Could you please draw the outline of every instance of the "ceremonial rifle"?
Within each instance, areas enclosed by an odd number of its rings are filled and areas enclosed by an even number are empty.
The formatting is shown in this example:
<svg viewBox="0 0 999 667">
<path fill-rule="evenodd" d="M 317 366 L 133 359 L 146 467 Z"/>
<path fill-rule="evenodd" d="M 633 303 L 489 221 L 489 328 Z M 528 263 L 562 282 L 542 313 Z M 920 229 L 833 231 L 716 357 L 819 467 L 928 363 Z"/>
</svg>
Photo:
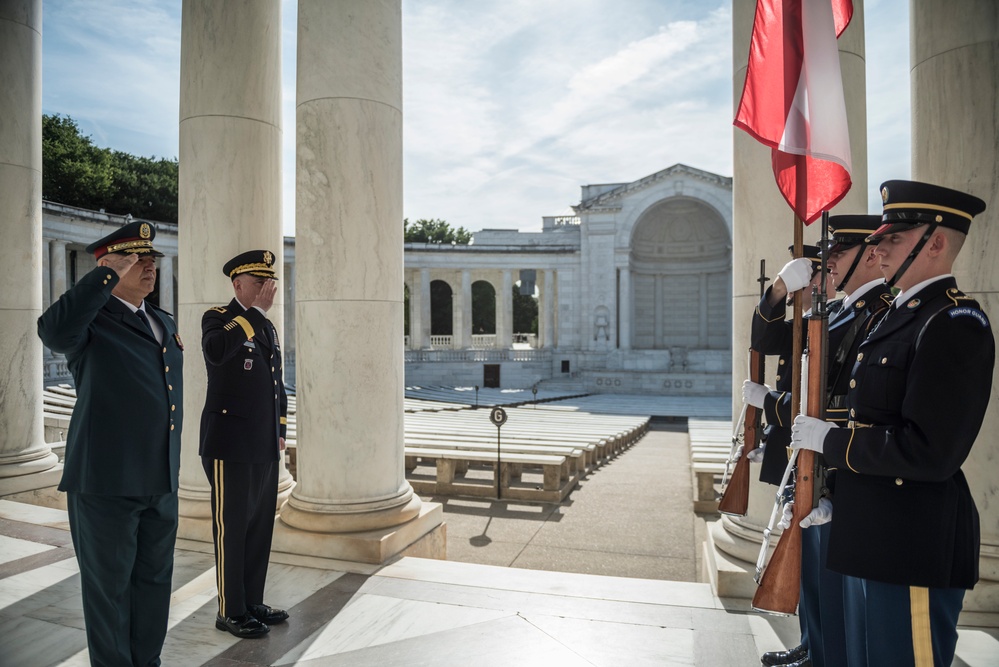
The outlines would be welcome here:
<svg viewBox="0 0 999 667">
<path fill-rule="evenodd" d="M 795 450 L 788 467 L 796 464 L 795 483 L 795 498 L 790 525 L 781 535 L 770 561 L 763 573 L 752 602 L 753 610 L 784 615 L 795 614 L 798 605 L 800 593 L 802 542 L 802 529 L 800 523 L 810 512 L 814 506 L 815 479 L 818 466 L 816 452 L 806 449 Z M 828 246 L 828 212 L 822 212 L 822 257 L 820 290 L 813 292 L 812 313 L 808 322 L 807 395 L 805 414 L 824 420 L 826 402 L 827 322 L 826 294 L 827 272 L 824 259 L 825 250 Z M 796 232 L 796 246 L 800 240 Z"/>
<path fill-rule="evenodd" d="M 750 467 L 747 454 L 759 446 L 762 435 L 762 409 L 746 404 L 743 408 L 743 450 L 735 465 L 731 480 L 726 484 L 723 478 L 723 494 L 719 502 L 719 513 L 741 517 L 747 515 L 750 484 Z M 760 352 L 750 349 L 749 354 L 750 371 L 749 376 L 750 381 L 761 385 L 765 383 L 765 356 Z M 760 259 L 760 275 L 757 280 L 760 284 L 760 301 L 764 298 L 766 291 L 765 259 Z M 732 458 L 737 450 L 737 436 L 734 435 L 729 460 L 726 464 L 726 478 Z"/>
</svg>

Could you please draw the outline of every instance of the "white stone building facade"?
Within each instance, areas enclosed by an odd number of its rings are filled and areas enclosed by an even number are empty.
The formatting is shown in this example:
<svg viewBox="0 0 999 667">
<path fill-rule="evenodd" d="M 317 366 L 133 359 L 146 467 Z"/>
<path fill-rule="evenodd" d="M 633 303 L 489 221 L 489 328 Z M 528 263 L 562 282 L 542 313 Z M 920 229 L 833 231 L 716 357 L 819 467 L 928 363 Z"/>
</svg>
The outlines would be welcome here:
<svg viewBox="0 0 999 667">
<path fill-rule="evenodd" d="M 478 231 L 469 245 L 405 244 L 405 282 L 409 297 L 409 335 L 405 337 L 406 383 L 424 385 L 525 387 L 544 382 L 589 391 L 683 395 L 726 394 L 730 382 L 732 179 L 682 165 L 675 165 L 634 182 L 583 186 L 581 199 L 569 215 L 545 217 L 541 233 L 491 230 Z M 96 264 L 84 247 L 126 221 L 120 216 L 48 203 L 43 208 L 43 232 L 48 248 L 43 284 L 45 306 Z M 177 227 L 157 222 L 156 247 L 164 252 L 155 299 L 169 312 L 176 312 Z M 293 237 L 284 239 L 284 335 L 289 385 L 295 382 L 295 258 Z M 513 331 L 512 291 L 525 271 L 535 275 L 538 304 L 538 332 L 535 336 Z M 487 334 L 472 332 L 472 285 L 480 280 L 490 284 L 496 296 L 495 331 Z M 439 337 L 431 334 L 431 283 L 445 282 L 452 295 L 452 335 Z M 69 380 L 64 360 L 46 350 L 46 384 Z"/>
</svg>

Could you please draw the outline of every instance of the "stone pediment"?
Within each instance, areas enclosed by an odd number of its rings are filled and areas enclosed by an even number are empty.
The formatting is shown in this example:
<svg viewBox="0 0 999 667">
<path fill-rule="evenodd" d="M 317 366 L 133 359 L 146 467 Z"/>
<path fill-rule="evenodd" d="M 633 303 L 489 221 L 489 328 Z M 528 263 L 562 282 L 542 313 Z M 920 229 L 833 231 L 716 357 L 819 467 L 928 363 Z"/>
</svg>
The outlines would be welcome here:
<svg viewBox="0 0 999 667">
<path fill-rule="evenodd" d="M 677 177 L 689 177 L 709 184 L 718 187 L 730 190 L 732 186 L 732 178 L 725 177 L 679 163 L 638 180 L 632 182 L 617 185 L 594 196 L 584 199 L 577 205 L 572 208 L 577 212 L 598 210 L 619 209 L 622 201 L 629 196 L 656 186 L 667 180 Z"/>
</svg>

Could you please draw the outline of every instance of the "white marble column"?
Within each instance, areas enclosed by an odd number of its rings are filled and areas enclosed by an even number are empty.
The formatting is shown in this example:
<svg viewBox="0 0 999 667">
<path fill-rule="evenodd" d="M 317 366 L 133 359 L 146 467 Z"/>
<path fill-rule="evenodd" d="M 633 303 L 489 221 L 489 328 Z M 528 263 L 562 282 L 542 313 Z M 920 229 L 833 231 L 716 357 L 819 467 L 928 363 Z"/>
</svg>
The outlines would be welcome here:
<svg viewBox="0 0 999 667">
<path fill-rule="evenodd" d="M 787 260 L 787 246 L 793 242 L 793 214 L 777 190 L 771 166 L 771 151 L 741 130 L 734 129 L 732 290 L 733 316 L 732 368 L 733 415 L 738 415 L 741 408 L 741 386 L 748 373 L 747 357 L 752 313 L 759 299 L 758 271 L 760 258 L 766 259 L 767 273 L 772 279 Z M 748 515 L 742 518 L 722 517 L 709 525 L 706 567 L 710 569 L 718 594 L 730 597 L 752 597 L 757 586 L 751 577 L 762 541 L 762 533 L 773 507 L 775 487 L 758 482 L 759 467 L 753 465 Z M 851 143 L 853 170 L 851 191 L 832 212 L 842 214 L 867 212 L 866 101 L 863 0 L 854 0 L 854 15 L 850 25 L 838 41 Z M 745 78 L 755 7 L 755 3 L 737 2 L 732 4 L 733 20 L 733 116 L 740 99 Z M 814 223 L 805 230 L 805 243 L 817 241 L 820 230 Z M 768 383 L 773 383 L 775 363 L 768 357 Z"/>
<path fill-rule="evenodd" d="M 506 269 L 501 272 L 500 286 L 497 292 L 496 317 L 496 325 L 497 347 L 503 349 L 512 349 L 513 339 L 513 270 Z"/>
<path fill-rule="evenodd" d="M 419 285 L 420 293 L 420 312 L 421 328 L 420 333 L 422 340 L 420 348 L 413 349 L 431 349 L 431 332 L 432 312 L 431 310 L 430 269 L 420 269 L 420 281 Z"/>
<path fill-rule="evenodd" d="M 411 279 L 406 283 L 409 287 L 409 342 L 408 349 L 421 349 L 423 345 L 422 330 L 422 291 L 419 284 L 420 271 L 411 271 L 409 275 Z"/>
<path fill-rule="evenodd" d="M 453 308 L 453 348 L 458 349 L 470 348 L 472 343 L 471 333 L 472 321 L 472 307 L 471 272 L 467 269 L 460 271 L 460 292 L 454 298 L 452 302 Z"/>
<path fill-rule="evenodd" d="M 0 254 L 9 268 L 7 283 L 0 292 L 0 367 L 5 370 L 0 375 L 0 497 L 52 486 L 59 482 L 58 458 L 44 442 L 42 410 L 42 345 L 36 333 L 36 320 L 42 313 L 41 104 L 41 56 L 42 0 L 0 0 L 0 169 Z"/>
<path fill-rule="evenodd" d="M 541 291 L 542 300 L 539 304 L 539 324 L 543 324 L 543 327 L 539 327 L 539 336 L 542 340 L 538 342 L 540 348 L 552 348 L 556 346 L 556 342 L 554 334 L 554 316 L 556 297 L 554 287 L 554 271 L 546 268 L 543 272 L 543 285 Z"/>
<path fill-rule="evenodd" d="M 631 273 L 629 266 L 625 266 L 620 269 L 619 276 L 619 293 L 618 297 L 619 325 L 620 336 L 619 343 L 619 348 L 623 350 L 631 350 L 632 300 Z"/>
<path fill-rule="evenodd" d="M 211 541 L 209 486 L 198 455 L 199 423 L 206 392 L 206 370 L 200 350 L 202 313 L 211 307 L 227 304 L 233 297 L 232 283 L 222 272 L 223 264 L 241 252 L 259 248 L 272 250 L 277 259 L 276 274 L 283 275 L 283 240 L 281 218 L 281 99 L 280 0 L 184 0 L 182 7 L 180 103 L 178 270 L 179 277 L 177 319 L 181 337 L 186 341 L 184 406 L 185 412 L 180 478 L 180 537 Z M 283 329 L 282 289 L 268 314 L 280 333 Z M 287 496 L 293 481 L 282 466 L 278 502 Z"/>
<path fill-rule="evenodd" d="M 159 298 L 160 307 L 171 313 L 175 313 L 174 274 L 174 257 L 168 255 L 159 259 L 158 264 Z"/>
<path fill-rule="evenodd" d="M 298 338 L 298 484 L 282 510 L 274 535 L 274 551 L 378 563 L 407 548 L 428 554 L 444 553 L 441 506 L 423 505 L 405 478 L 403 436 L 404 355 L 401 334 L 403 328 L 402 121 L 401 0 L 300 0 L 298 8 L 296 251 L 298 268 L 296 323 Z"/>
<path fill-rule="evenodd" d="M 910 3 L 911 19 L 912 178 L 972 193 L 986 201 L 987 211 L 974 219 L 954 271 L 960 287 L 978 299 L 992 320 L 994 331 L 999 317 L 999 177 L 995 166 L 999 148 L 999 5 L 991 0 L 915 0 Z M 965 598 L 964 610 L 998 612 L 999 608 L 999 492 L 995 479 L 995 462 L 999 457 L 999 399 L 993 389 L 988 413 L 978 438 L 963 468 L 980 513 L 981 535 L 980 582 Z M 999 387 L 999 367 L 992 384 Z"/>
<path fill-rule="evenodd" d="M 50 297 L 49 304 L 54 302 L 67 290 L 67 256 L 66 252 L 67 242 L 57 239 L 51 241 L 49 245 L 49 277 Z"/>
</svg>

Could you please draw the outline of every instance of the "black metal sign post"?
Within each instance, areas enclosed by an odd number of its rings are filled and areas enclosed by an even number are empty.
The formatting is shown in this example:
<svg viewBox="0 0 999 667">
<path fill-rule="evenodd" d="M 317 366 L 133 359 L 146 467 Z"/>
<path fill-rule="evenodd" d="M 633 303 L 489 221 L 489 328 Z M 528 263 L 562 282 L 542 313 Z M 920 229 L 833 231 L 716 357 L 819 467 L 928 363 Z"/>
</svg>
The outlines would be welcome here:
<svg viewBox="0 0 999 667">
<path fill-rule="evenodd" d="M 536 397 L 538 392 L 538 387 L 536 383 L 532 388 L 532 392 L 534 397 L 534 409 L 536 409 L 537 401 Z"/>
<path fill-rule="evenodd" d="M 490 412 L 490 420 L 497 428 L 497 455 L 495 473 L 495 479 L 497 499 L 501 499 L 501 452 L 500 447 L 501 443 L 500 434 L 500 430 L 502 426 L 507 420 L 507 415 L 505 411 L 502 407 L 494 407 Z"/>
</svg>

